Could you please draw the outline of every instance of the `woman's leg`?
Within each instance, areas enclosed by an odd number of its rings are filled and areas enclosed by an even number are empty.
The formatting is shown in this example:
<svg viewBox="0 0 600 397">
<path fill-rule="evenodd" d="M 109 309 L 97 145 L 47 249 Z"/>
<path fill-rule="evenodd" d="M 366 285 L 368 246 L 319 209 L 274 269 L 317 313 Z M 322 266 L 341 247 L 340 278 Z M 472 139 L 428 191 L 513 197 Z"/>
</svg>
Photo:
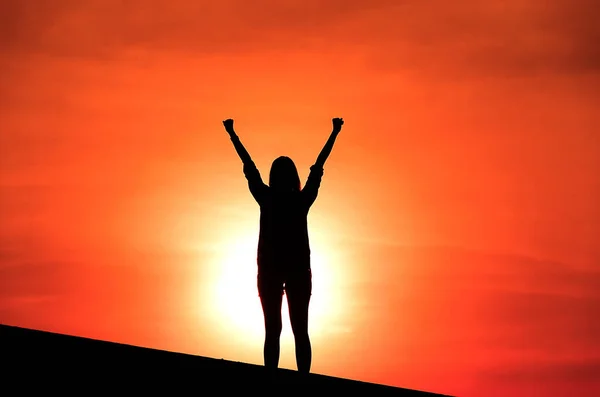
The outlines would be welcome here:
<svg viewBox="0 0 600 397">
<path fill-rule="evenodd" d="M 283 285 L 275 278 L 258 275 L 258 286 L 259 294 L 263 311 L 265 327 L 264 358 L 264 363 L 265 367 L 274 369 L 278 367 L 280 352 L 280 336 L 282 328 L 281 308 L 283 292 Z"/>
<path fill-rule="evenodd" d="M 309 305 L 312 289 L 312 277 L 310 271 L 306 271 L 292 277 L 286 282 L 286 292 L 289 310 L 290 319 L 295 341 L 295 347 L 297 367 L 299 372 L 306 373 L 310 372 L 312 357 L 312 351 L 308 331 L 308 319 Z"/>
</svg>

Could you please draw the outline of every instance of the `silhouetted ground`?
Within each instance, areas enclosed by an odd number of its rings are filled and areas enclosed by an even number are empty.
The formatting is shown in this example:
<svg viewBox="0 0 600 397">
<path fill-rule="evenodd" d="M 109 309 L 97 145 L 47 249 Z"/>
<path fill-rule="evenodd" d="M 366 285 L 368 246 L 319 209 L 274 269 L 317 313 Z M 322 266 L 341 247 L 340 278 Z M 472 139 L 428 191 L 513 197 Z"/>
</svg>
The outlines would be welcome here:
<svg viewBox="0 0 600 397">
<path fill-rule="evenodd" d="M 441 395 L 314 374 L 303 376 L 295 371 L 280 369 L 271 374 L 261 366 L 139 347 L 10 326 L 0 325 L 0 356 L 1 360 L 0 395 L 25 395 L 29 392 L 54 394 L 75 393 L 84 395 L 108 392 L 119 395 L 126 393 L 155 393 L 210 395 L 241 393 L 254 395 L 267 392 L 289 393 L 295 395 L 299 392 L 320 394 L 325 391 L 373 396 L 437 396 Z"/>
</svg>

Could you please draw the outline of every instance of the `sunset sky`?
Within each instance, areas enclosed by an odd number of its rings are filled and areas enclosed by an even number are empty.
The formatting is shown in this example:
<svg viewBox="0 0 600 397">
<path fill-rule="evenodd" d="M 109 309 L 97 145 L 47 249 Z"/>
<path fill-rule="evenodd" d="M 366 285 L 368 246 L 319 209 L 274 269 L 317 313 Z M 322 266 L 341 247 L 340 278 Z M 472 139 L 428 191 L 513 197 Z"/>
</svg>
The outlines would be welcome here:
<svg viewBox="0 0 600 397">
<path fill-rule="evenodd" d="M 498 2 L 428 0 L 155 1 L 133 0 L 2 0 L 0 10 L 0 323 L 33 328 L 262 365 L 262 314 L 256 288 L 256 250 L 259 209 L 248 190 L 241 164 L 220 121 L 229 117 L 266 181 L 272 160 L 282 154 L 294 158 L 303 182 L 331 130 L 331 117 L 343 117 L 346 122 L 328 161 L 319 195 L 309 215 L 314 287 L 310 315 L 314 373 L 463 396 L 582 396 L 600 392 L 600 33 L 594 0 L 510 0 Z M 281 366 L 295 370 L 293 340 L 285 305 Z"/>
</svg>

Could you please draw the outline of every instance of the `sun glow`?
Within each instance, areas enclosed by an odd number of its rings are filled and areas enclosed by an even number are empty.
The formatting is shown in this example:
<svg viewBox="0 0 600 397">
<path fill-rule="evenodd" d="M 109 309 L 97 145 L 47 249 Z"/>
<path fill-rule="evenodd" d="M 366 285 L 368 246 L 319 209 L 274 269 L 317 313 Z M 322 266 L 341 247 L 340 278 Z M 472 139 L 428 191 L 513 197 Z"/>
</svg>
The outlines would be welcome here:
<svg viewBox="0 0 600 397">
<path fill-rule="evenodd" d="M 257 289 L 257 269 L 256 258 L 257 238 L 256 231 L 228 237 L 228 242 L 220 247 L 215 254 L 212 266 L 214 270 L 210 299 L 215 327 L 223 335 L 227 335 L 244 344 L 261 346 L 264 336 L 263 316 Z M 309 312 L 309 331 L 313 340 L 318 339 L 329 328 L 334 326 L 328 323 L 334 318 L 339 317 L 341 306 L 339 293 L 336 289 L 339 279 L 338 267 L 333 255 L 323 248 L 320 240 L 315 238 L 311 245 L 311 264 L 313 275 L 313 289 Z M 283 328 L 282 335 L 282 345 L 293 344 L 293 340 L 285 295 L 282 305 Z"/>
<path fill-rule="evenodd" d="M 211 300 L 214 305 L 216 318 L 220 329 L 233 332 L 240 339 L 252 339 L 263 338 L 263 324 L 262 311 L 258 294 L 256 280 L 257 275 L 256 254 L 256 237 L 249 234 L 232 238 L 228 245 L 221 249 L 215 259 L 216 274 L 214 280 Z"/>
</svg>

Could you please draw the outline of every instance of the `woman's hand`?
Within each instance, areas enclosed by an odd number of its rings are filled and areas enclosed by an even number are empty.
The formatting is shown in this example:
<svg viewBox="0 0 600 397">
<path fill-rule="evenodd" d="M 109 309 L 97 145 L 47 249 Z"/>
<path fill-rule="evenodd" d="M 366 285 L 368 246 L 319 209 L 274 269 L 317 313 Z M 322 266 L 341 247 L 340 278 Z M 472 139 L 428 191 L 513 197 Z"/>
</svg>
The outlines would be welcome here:
<svg viewBox="0 0 600 397">
<path fill-rule="evenodd" d="M 342 126 L 344 123 L 343 118 L 333 118 L 332 120 L 333 128 L 333 132 L 339 133 L 341 130 Z"/>
<path fill-rule="evenodd" d="M 225 129 L 230 135 L 235 134 L 234 127 L 234 120 L 232 119 L 227 119 L 223 121 L 223 126 L 224 124 Z"/>
</svg>

